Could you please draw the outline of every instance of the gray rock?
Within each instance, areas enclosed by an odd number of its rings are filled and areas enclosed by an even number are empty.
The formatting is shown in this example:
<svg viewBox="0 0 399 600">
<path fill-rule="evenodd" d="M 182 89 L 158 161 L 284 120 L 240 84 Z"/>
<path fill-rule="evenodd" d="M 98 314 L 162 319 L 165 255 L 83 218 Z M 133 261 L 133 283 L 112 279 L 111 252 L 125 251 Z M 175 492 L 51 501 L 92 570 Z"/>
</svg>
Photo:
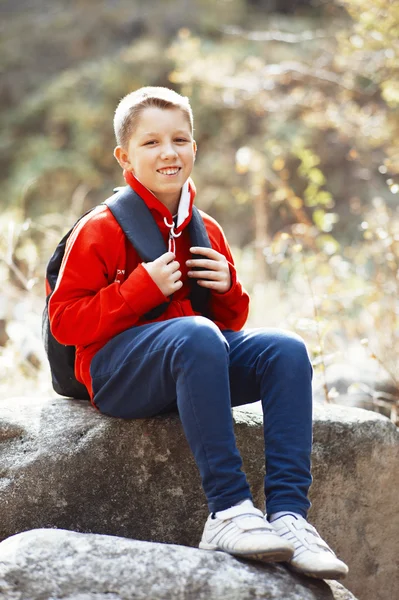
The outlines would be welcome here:
<svg viewBox="0 0 399 600">
<path fill-rule="evenodd" d="M 0 480 L 0 539 L 31 528 L 54 527 L 82 532 L 116 535 L 134 539 L 197 546 L 207 514 L 199 477 L 177 415 L 132 421 L 104 417 L 85 402 L 57 399 L 43 400 L 22 398 L 0 402 Z M 314 422 L 313 483 L 311 491 L 312 507 L 309 519 L 351 569 L 346 586 L 363 600 L 391 600 L 399 596 L 396 558 L 399 553 L 399 515 L 397 510 L 398 470 L 398 433 L 390 420 L 371 412 L 334 406 L 316 406 Z M 261 415 L 241 408 L 235 410 L 236 434 L 256 504 L 260 507 L 264 505 L 263 482 L 264 465 Z"/>
<path fill-rule="evenodd" d="M 280 565 L 263 565 L 235 559 L 227 554 L 210 552 L 179 546 L 145 542 L 103 535 L 83 534 L 61 530 L 39 529 L 16 535 L 0 543 L 0 591 L 2 600 L 105 600 L 294 600 L 356 600 L 352 594 L 334 582 L 330 586 L 323 582 L 293 574 Z"/>
<path fill-rule="evenodd" d="M 343 363 L 335 362 L 327 366 L 324 375 L 316 373 L 313 383 L 313 396 L 315 401 L 324 403 L 325 399 L 324 383 L 328 389 L 336 394 L 335 402 L 340 405 L 362 408 L 375 411 L 388 417 L 392 416 L 399 398 L 399 390 L 390 377 L 375 360 L 363 355 L 354 360 Z"/>
</svg>

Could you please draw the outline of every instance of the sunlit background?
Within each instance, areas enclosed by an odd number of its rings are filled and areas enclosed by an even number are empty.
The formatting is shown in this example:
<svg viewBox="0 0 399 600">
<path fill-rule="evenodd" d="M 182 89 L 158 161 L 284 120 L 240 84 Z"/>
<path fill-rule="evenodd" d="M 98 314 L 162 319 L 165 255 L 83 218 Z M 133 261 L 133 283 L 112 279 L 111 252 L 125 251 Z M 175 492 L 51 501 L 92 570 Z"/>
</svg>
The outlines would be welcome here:
<svg viewBox="0 0 399 600">
<path fill-rule="evenodd" d="M 220 221 L 232 246 L 241 279 L 253 298 L 249 326 L 287 327 L 305 337 L 315 367 L 315 399 L 362 406 L 382 412 L 396 421 L 399 391 L 399 76 L 399 3 L 389 0 L 306 0 L 151 0 L 77 0 L 73 1 L 3 0 L 0 4 L 1 123 L 0 132 L 1 195 L 0 234 L 0 392 L 4 396 L 51 394 L 49 374 L 41 339 L 41 315 L 45 302 L 44 279 L 46 264 L 57 242 L 81 213 L 110 196 L 114 186 L 122 184 L 121 171 L 113 157 L 112 114 L 120 97 L 142 85 L 164 85 L 190 96 L 195 116 L 195 135 L 199 149 L 193 177 L 198 190 L 197 205 Z"/>
</svg>

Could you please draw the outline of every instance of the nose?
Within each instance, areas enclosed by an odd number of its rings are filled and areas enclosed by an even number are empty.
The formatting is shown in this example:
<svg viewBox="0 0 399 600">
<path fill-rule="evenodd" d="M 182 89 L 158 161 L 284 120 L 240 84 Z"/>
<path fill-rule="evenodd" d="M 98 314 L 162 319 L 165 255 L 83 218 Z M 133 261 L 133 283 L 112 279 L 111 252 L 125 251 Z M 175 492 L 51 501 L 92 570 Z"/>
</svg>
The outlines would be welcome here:
<svg viewBox="0 0 399 600">
<path fill-rule="evenodd" d="M 172 143 L 168 143 L 163 146 L 161 154 L 161 158 L 165 160 L 172 158 L 174 158 L 178 155 Z"/>
</svg>

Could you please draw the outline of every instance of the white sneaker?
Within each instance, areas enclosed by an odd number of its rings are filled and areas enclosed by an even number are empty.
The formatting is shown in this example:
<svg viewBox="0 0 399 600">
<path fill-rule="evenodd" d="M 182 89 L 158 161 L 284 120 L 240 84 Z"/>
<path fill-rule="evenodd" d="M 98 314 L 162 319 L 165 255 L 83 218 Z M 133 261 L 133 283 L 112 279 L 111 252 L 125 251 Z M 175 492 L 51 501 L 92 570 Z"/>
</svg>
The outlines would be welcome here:
<svg viewBox="0 0 399 600">
<path fill-rule="evenodd" d="M 274 561 L 287 561 L 293 556 L 294 547 L 291 543 L 281 538 L 270 524 L 265 520 L 262 512 L 254 507 L 250 500 L 245 500 L 242 504 L 223 511 L 219 517 L 214 513 L 209 516 L 206 522 L 199 548 L 206 550 L 216 550 L 246 558 L 265 562 Z"/>
<path fill-rule="evenodd" d="M 348 568 L 346 564 L 337 558 L 332 550 L 320 536 L 314 527 L 307 522 L 303 517 L 288 514 L 278 518 L 271 523 L 275 530 L 281 537 L 294 545 L 295 551 L 293 557 L 288 563 L 293 569 L 312 577 L 324 579 L 342 579 L 348 574 Z"/>
</svg>

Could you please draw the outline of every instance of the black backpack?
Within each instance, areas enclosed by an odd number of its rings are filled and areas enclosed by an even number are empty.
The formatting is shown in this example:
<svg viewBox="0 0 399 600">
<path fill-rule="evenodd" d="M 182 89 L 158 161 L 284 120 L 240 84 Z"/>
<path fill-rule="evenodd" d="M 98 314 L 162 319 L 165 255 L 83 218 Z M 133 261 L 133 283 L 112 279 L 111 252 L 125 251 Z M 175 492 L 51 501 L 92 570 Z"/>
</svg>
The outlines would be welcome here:
<svg viewBox="0 0 399 600">
<path fill-rule="evenodd" d="M 47 266 L 46 277 L 51 291 L 47 297 L 42 320 L 42 332 L 44 344 L 50 366 L 53 388 L 59 395 L 80 399 L 89 399 L 87 388 L 76 379 L 74 370 L 75 356 L 75 346 L 68 346 L 59 343 L 51 333 L 48 312 L 48 303 L 56 284 L 67 241 L 77 223 L 91 210 L 82 215 L 75 225 L 62 239 L 59 243 Z M 108 207 L 141 258 L 145 262 L 151 262 L 167 251 L 163 238 L 150 211 L 143 200 L 129 185 L 120 189 L 112 196 L 104 202 Z M 202 217 L 194 205 L 188 228 L 191 242 L 193 246 L 212 247 Z M 199 286 L 193 279 L 190 298 L 194 310 L 208 316 L 208 307 L 210 294 L 208 290 Z M 154 319 L 161 315 L 169 304 L 165 303 L 154 308 L 145 315 L 147 319 Z"/>
</svg>

